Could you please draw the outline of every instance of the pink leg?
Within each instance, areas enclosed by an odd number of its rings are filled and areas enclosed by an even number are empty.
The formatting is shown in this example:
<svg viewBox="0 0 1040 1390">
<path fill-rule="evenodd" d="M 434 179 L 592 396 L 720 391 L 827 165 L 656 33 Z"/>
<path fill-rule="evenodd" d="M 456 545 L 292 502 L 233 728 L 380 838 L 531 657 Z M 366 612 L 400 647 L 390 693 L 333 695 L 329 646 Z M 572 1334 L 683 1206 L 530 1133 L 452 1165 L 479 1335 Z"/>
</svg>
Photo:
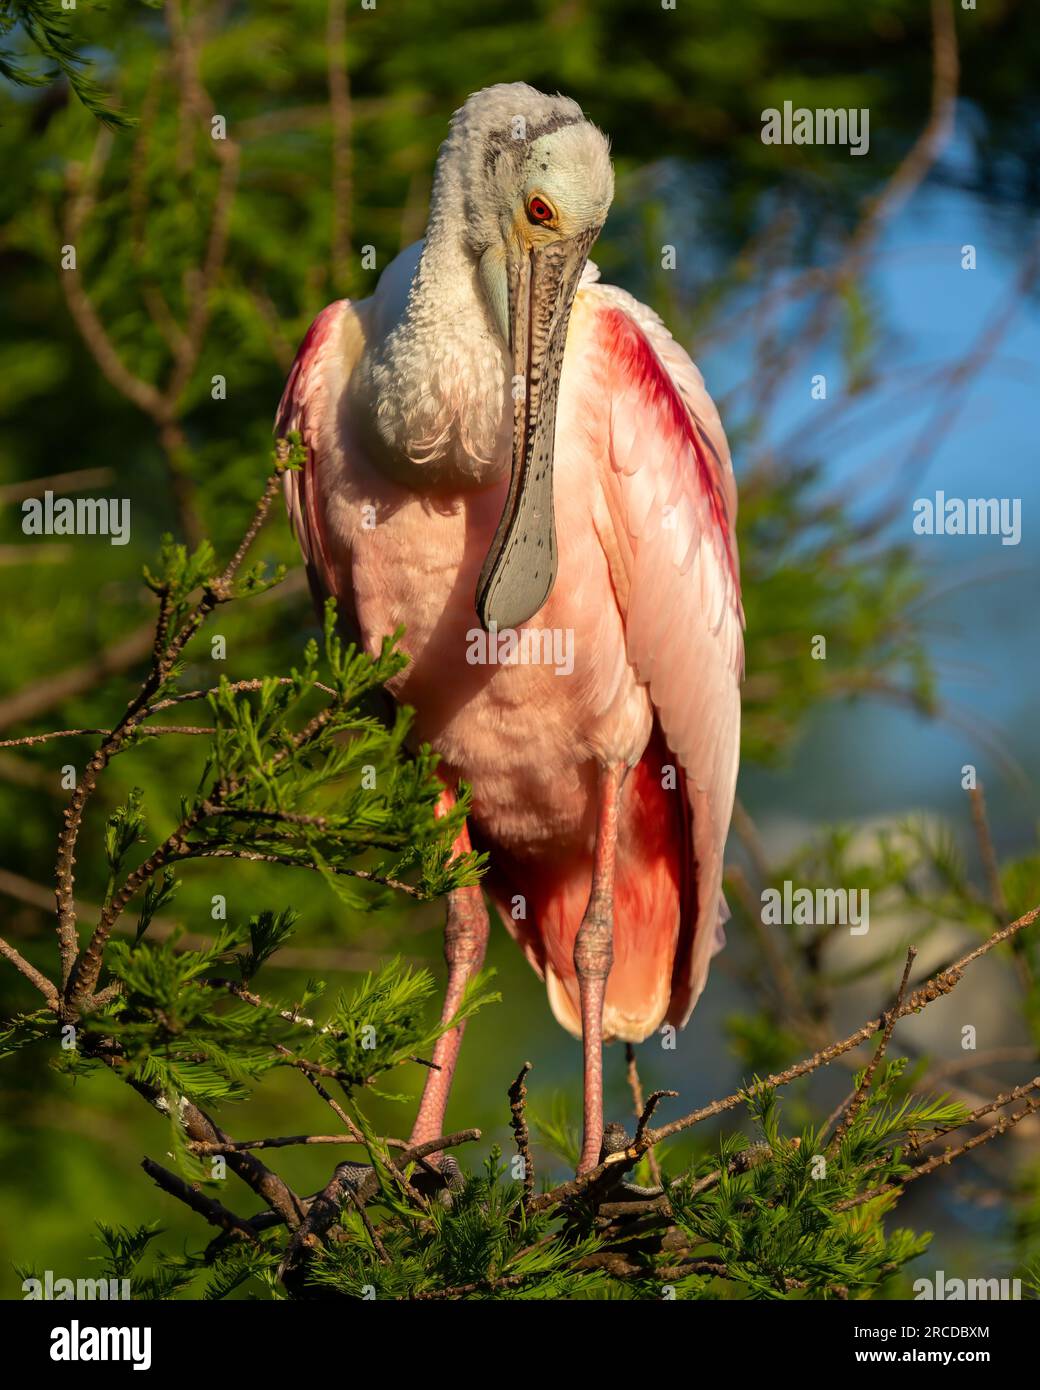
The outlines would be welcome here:
<svg viewBox="0 0 1040 1390">
<path fill-rule="evenodd" d="M 480 969 L 483 963 L 489 931 L 489 920 L 481 888 L 477 886 L 458 889 L 449 895 L 444 938 L 444 953 L 448 968 L 448 981 L 442 1012 L 442 1022 L 447 1022 L 458 1011 L 467 983 Z M 413 1146 L 440 1137 L 444 1132 L 444 1119 L 465 1025 L 461 1025 L 440 1036 L 435 1046 L 432 1060 L 436 1069 L 429 1070 L 410 1142 Z M 452 849 L 456 856 L 471 849 L 468 829 L 464 826 Z M 441 802 L 440 814 L 454 804 L 453 793 L 446 790 Z"/>
<path fill-rule="evenodd" d="M 621 764 L 603 768 L 600 779 L 595 850 L 591 892 L 588 905 L 576 937 L 573 956 L 579 988 L 581 1010 L 584 1072 L 584 1118 L 582 1151 L 578 1169 L 579 1175 L 595 1167 L 599 1161 L 603 1130 L 602 1020 L 606 986 L 613 960 L 614 878 L 620 792 L 626 769 Z"/>
</svg>

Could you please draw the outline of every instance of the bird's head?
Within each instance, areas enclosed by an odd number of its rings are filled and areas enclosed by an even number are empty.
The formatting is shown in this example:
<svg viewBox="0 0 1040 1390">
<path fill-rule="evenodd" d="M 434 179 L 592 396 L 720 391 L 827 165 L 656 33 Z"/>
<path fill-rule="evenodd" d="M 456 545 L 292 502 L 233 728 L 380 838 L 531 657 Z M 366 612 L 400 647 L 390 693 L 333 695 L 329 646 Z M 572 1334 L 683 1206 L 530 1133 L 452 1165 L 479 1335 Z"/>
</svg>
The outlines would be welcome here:
<svg viewBox="0 0 1040 1390">
<path fill-rule="evenodd" d="M 462 215 L 462 236 L 478 267 L 479 282 L 512 364 L 511 392 L 514 414 L 511 484 L 506 505 L 478 583 L 476 607 L 484 626 L 516 627 L 539 611 L 548 596 L 556 575 L 556 544 L 552 502 L 552 474 L 557 394 L 571 306 L 592 244 L 605 221 L 613 195 L 613 172 L 606 138 L 569 98 L 547 96 L 522 83 L 496 85 L 473 95 L 456 114 L 439 163 L 432 219 Z"/>
</svg>

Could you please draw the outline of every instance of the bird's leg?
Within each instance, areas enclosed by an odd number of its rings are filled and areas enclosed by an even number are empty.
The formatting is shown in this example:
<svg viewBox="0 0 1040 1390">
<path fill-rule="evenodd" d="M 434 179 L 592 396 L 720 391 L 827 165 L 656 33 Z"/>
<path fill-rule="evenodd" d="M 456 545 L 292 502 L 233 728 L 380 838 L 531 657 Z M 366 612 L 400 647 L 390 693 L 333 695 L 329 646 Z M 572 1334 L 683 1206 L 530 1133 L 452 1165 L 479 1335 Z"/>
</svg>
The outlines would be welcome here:
<svg viewBox="0 0 1040 1390">
<path fill-rule="evenodd" d="M 591 891 L 587 908 L 575 940 L 573 956 L 579 989 L 582 1027 L 584 1082 L 583 1144 L 578 1170 L 579 1175 L 594 1168 L 599 1163 L 603 1131 L 602 1021 L 606 987 L 613 959 L 614 884 L 620 792 L 626 769 L 622 763 L 602 768 L 598 792 L 597 823 Z"/>
<path fill-rule="evenodd" d="M 444 953 L 448 968 L 448 980 L 442 1012 L 442 1022 L 447 1023 L 458 1011 L 468 982 L 480 969 L 483 963 L 489 931 L 489 919 L 480 886 L 458 888 L 449 894 L 444 937 Z M 419 1110 L 410 1140 L 411 1147 L 438 1138 L 444 1133 L 444 1119 L 455 1068 L 465 1027 L 464 1023 L 441 1035 L 435 1046 L 432 1060 L 434 1065 L 428 1073 Z M 471 847 L 467 828 L 465 824 L 453 845 L 453 857 L 469 852 Z M 453 793 L 446 791 L 441 802 L 440 814 L 454 803 Z"/>
</svg>

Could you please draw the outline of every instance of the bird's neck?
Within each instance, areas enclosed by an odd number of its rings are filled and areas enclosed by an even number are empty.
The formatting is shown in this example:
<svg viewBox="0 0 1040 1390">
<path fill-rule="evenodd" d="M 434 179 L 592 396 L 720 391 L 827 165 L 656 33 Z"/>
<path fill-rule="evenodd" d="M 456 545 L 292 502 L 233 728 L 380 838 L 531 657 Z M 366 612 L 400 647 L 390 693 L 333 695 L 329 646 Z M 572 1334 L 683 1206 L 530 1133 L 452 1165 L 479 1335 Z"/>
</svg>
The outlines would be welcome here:
<svg viewBox="0 0 1040 1390">
<path fill-rule="evenodd" d="M 374 344 L 370 370 L 377 409 L 377 430 L 387 448 L 391 469 L 418 490 L 470 489 L 496 483 L 508 470 L 510 413 L 506 407 L 507 374 L 505 352 L 480 283 L 475 258 L 465 243 L 457 217 L 443 210 L 451 189 L 440 179 L 426 239 L 401 315 L 382 343 Z"/>
</svg>

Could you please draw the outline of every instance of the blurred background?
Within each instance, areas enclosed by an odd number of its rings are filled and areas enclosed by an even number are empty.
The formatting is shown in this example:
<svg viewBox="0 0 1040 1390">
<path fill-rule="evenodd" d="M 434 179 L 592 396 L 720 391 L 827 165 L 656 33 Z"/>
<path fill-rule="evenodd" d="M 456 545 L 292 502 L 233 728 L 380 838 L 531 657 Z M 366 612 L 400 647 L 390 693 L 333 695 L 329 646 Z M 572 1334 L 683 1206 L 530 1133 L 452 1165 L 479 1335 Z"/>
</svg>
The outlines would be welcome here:
<svg viewBox="0 0 1040 1390">
<path fill-rule="evenodd" d="M 1036 443 L 1040 25 L 1026 0 L 988 0 L 977 9 L 944 0 L 688 0 L 672 8 L 620 0 L 464 4 L 457 0 L 275 0 L 81 4 L 63 18 L 60 4 L 5 6 L 0 48 L 40 85 L 0 83 L 0 294 L 0 740 L 54 728 L 108 728 L 127 702 L 151 647 L 152 601 L 139 576 L 164 532 L 233 549 L 267 473 L 273 412 L 299 339 L 329 299 L 367 295 L 388 260 L 423 233 L 434 159 L 451 113 L 473 89 L 513 79 L 574 96 L 612 138 L 617 202 L 594 254 L 604 276 L 653 305 L 700 365 L 728 430 L 741 489 L 741 548 L 748 626 L 744 756 L 731 851 L 729 946 L 675 1052 L 648 1041 L 638 1055 L 644 1087 L 679 1090 L 668 1119 L 855 1028 L 893 998 L 908 941 L 929 971 L 1039 900 L 1035 513 L 1040 506 Z M 142 1154 L 163 1155 L 163 1122 L 112 1077 L 68 1081 L 34 1048 L 6 1060 L 0 1080 L 0 1295 L 18 1296 L 17 1264 L 84 1274 L 93 1222 L 163 1221 L 168 1249 L 200 1242 L 200 1224 L 139 1172 Z M 267 982 L 288 1000 L 311 975 L 338 989 L 395 952 L 440 971 L 440 908 L 352 914 L 315 878 L 240 863 L 219 871 L 193 864 L 171 916 L 197 938 L 210 930 L 210 895 L 224 892 L 232 915 L 294 904 L 302 927 Z M 1040 1207 L 1036 1124 L 1028 1122 L 903 1201 L 898 1221 L 936 1234 L 912 1272 L 1005 1276 L 1035 1259 Z M 1037 949 L 985 959 L 956 993 L 895 1033 L 921 1084 L 978 1102 L 1037 1073 Z M 542 988 L 500 929 L 490 950 L 503 1000 L 470 1024 L 448 1119 L 501 1142 L 508 1134 L 507 1086 L 527 1058 L 534 1115 L 580 1120 L 580 1049 L 552 1022 Z M 94 743 L 87 737 L 0 751 L 3 934 L 40 968 L 54 970 L 53 863 L 65 764 L 84 764 Z M 317 625 L 289 529 L 278 513 L 257 552 L 293 566 L 283 586 L 217 621 L 232 679 L 287 672 Z M 140 785 L 155 835 L 166 834 L 200 762 L 189 741 L 153 740 L 115 764 L 80 844 L 77 897 L 101 901 L 104 813 Z M 871 889 L 871 931 L 761 927 L 759 891 L 782 881 Z M 1021 498 L 1022 542 L 913 534 L 913 501 L 941 489 L 949 496 Z M 129 498 L 132 538 L 23 536 L 21 502 L 50 488 L 58 495 Z M 762 111 L 793 106 L 869 109 L 870 152 L 854 158 L 844 146 L 762 144 Z M 319 1102 L 291 1077 L 276 1077 L 232 1119 L 237 1134 L 294 1133 L 323 1124 Z M 851 1085 L 837 1066 L 784 1093 L 792 1123 L 827 1114 Z M 328 1159 L 293 1150 L 276 1166 L 302 1192 L 324 1184 Z M 607 1053 L 611 1118 L 631 1112 L 623 1052 Z M 408 1133 L 411 1108 L 382 1099 L 370 1115 L 381 1133 Z M 2 1013 L 34 1003 L 23 979 L 0 970 Z M 215 666 L 202 643 L 184 672 L 188 687 L 213 683 Z M 962 786 L 967 764 L 985 787 L 990 829 Z M 977 1028 L 977 1053 L 961 1050 L 964 1026 Z"/>
</svg>

